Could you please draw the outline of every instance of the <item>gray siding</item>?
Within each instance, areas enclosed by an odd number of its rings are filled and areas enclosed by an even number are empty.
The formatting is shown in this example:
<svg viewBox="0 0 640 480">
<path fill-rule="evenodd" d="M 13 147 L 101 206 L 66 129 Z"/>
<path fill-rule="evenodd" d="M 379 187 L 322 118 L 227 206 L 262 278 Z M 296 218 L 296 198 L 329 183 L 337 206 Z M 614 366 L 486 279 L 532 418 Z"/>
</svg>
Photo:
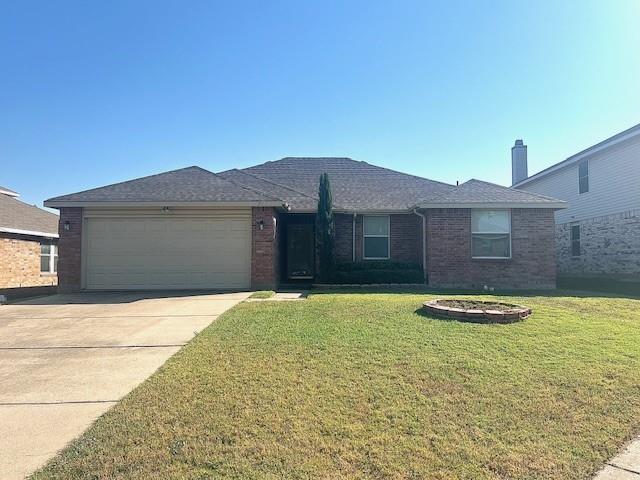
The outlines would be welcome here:
<svg viewBox="0 0 640 480">
<path fill-rule="evenodd" d="M 568 202 L 568 208 L 556 212 L 555 218 L 557 224 L 577 221 L 640 209 L 640 135 L 628 141 L 588 156 L 589 164 L 589 193 L 578 194 L 578 163 L 556 171 L 523 185 L 520 189 L 557 198 Z"/>
</svg>

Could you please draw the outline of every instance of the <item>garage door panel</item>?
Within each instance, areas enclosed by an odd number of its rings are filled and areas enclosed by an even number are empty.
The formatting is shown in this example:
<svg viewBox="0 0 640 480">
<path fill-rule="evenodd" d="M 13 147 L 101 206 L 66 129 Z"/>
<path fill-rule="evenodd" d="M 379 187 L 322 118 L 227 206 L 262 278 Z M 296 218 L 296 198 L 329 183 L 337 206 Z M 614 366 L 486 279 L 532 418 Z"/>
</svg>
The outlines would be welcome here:
<svg viewBox="0 0 640 480">
<path fill-rule="evenodd" d="M 184 218 L 174 217 L 88 218 L 85 223 L 86 245 L 85 268 L 86 289 L 164 289 L 197 288 L 249 288 L 250 281 L 251 224 L 249 215 L 234 217 L 210 217 Z"/>
</svg>

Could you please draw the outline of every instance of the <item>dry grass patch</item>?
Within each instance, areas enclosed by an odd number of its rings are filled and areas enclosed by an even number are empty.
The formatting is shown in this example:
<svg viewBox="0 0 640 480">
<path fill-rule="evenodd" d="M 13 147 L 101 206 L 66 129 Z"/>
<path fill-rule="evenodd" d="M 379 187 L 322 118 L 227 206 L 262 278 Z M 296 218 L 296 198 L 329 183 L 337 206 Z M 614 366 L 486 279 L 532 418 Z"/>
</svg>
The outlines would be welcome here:
<svg viewBox="0 0 640 480">
<path fill-rule="evenodd" d="M 267 299 L 272 297 L 275 295 L 275 291 L 268 290 L 266 291 L 256 291 L 251 294 L 249 298 L 254 299 Z"/>
<path fill-rule="evenodd" d="M 640 300 L 610 298 L 482 296 L 477 298 L 532 306 L 534 314 L 524 322 L 507 325 L 483 325 L 441 320 L 419 314 L 420 305 L 434 296 L 411 294 L 331 294 L 311 295 L 306 302 L 242 303 L 219 318 L 157 373 L 96 422 L 92 428 L 33 476 L 37 479 L 134 478 L 325 479 L 418 479 L 571 479 L 588 478 L 625 441 L 640 430 Z"/>
</svg>

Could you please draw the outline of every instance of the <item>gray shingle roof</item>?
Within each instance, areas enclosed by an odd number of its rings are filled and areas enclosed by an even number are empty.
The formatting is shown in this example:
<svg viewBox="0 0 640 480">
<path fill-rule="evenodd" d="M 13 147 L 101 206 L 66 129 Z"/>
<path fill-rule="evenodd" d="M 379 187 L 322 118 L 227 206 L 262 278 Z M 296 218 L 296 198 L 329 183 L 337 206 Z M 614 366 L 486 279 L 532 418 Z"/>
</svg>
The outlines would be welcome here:
<svg viewBox="0 0 640 480">
<path fill-rule="evenodd" d="M 0 230 L 5 231 L 18 230 L 22 231 L 37 232 L 56 236 L 58 232 L 58 215 L 46 211 L 34 206 L 25 203 L 11 196 L 4 194 L 0 194 Z"/>
<path fill-rule="evenodd" d="M 328 173 L 332 188 L 334 206 L 337 210 L 356 211 L 374 210 L 385 211 L 405 211 L 415 205 L 417 199 L 440 193 L 445 193 L 456 188 L 450 185 L 403 173 L 348 158 L 316 157 L 289 157 L 247 168 L 243 171 L 276 183 L 294 188 L 308 196 L 317 198 L 319 178 L 322 173 Z M 293 210 L 305 210 L 307 206 L 288 202 Z M 310 207 L 315 210 L 317 202 Z"/>
<path fill-rule="evenodd" d="M 44 205 L 51 206 L 69 202 L 162 202 L 166 203 L 199 202 L 245 203 L 267 203 L 279 205 L 281 201 L 274 197 L 259 192 L 250 188 L 225 179 L 214 173 L 196 166 L 185 168 L 149 176 L 67 195 L 52 198 L 46 201 Z"/>
<path fill-rule="evenodd" d="M 550 206 L 559 204 L 557 200 L 477 180 L 471 180 L 459 186 L 455 186 L 399 172 L 348 158 L 302 157 L 290 157 L 243 169 L 244 172 L 279 185 L 293 188 L 309 197 L 299 202 L 297 198 L 285 197 L 293 210 L 302 210 L 315 209 L 317 202 L 311 203 L 308 198 L 317 198 L 319 176 L 325 172 L 329 174 L 332 190 L 335 209 L 350 211 L 404 211 L 423 205 L 432 204 L 500 204 L 511 203 L 523 205 Z M 244 180 L 239 175 L 233 178 L 241 184 Z M 280 197 L 281 192 L 272 192 Z"/>
<path fill-rule="evenodd" d="M 191 167 L 54 198 L 44 203 L 48 206 L 63 206 L 70 203 L 105 202 L 156 202 L 170 204 L 174 202 L 232 202 L 278 206 L 287 203 L 292 211 L 312 211 L 316 209 L 319 178 L 322 173 L 328 173 L 332 187 L 334 208 L 339 211 L 406 211 L 419 206 L 454 204 L 514 204 L 558 208 L 559 202 L 553 199 L 476 180 L 469 181 L 459 187 L 399 172 L 348 158 L 326 157 L 288 157 L 239 170 L 233 169 L 216 174 L 198 167 Z"/>
<path fill-rule="evenodd" d="M 245 170 L 232 169 L 218 174 L 224 178 L 254 189 L 270 196 L 276 197 L 289 204 L 295 205 L 297 209 L 316 209 L 318 200 L 317 194 L 304 193 L 291 187 L 284 186 L 256 175 Z"/>
<path fill-rule="evenodd" d="M 454 190 L 445 194 L 430 197 L 422 199 L 416 202 L 417 206 L 435 206 L 439 204 L 526 204 L 533 206 L 545 207 L 549 205 L 555 205 L 562 204 L 562 201 L 549 197 L 502 186 L 476 179 L 472 179 L 454 188 Z"/>
</svg>

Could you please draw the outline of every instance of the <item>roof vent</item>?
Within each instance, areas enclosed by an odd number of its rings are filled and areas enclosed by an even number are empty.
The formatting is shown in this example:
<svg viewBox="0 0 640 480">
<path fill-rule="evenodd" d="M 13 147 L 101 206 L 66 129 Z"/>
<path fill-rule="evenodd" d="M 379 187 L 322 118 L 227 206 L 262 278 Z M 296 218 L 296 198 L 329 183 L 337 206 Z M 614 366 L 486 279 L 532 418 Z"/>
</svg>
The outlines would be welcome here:
<svg viewBox="0 0 640 480">
<path fill-rule="evenodd" d="M 522 139 L 517 139 L 511 150 L 512 164 L 512 185 L 515 185 L 528 177 L 527 155 L 527 146 L 524 144 Z"/>
</svg>

